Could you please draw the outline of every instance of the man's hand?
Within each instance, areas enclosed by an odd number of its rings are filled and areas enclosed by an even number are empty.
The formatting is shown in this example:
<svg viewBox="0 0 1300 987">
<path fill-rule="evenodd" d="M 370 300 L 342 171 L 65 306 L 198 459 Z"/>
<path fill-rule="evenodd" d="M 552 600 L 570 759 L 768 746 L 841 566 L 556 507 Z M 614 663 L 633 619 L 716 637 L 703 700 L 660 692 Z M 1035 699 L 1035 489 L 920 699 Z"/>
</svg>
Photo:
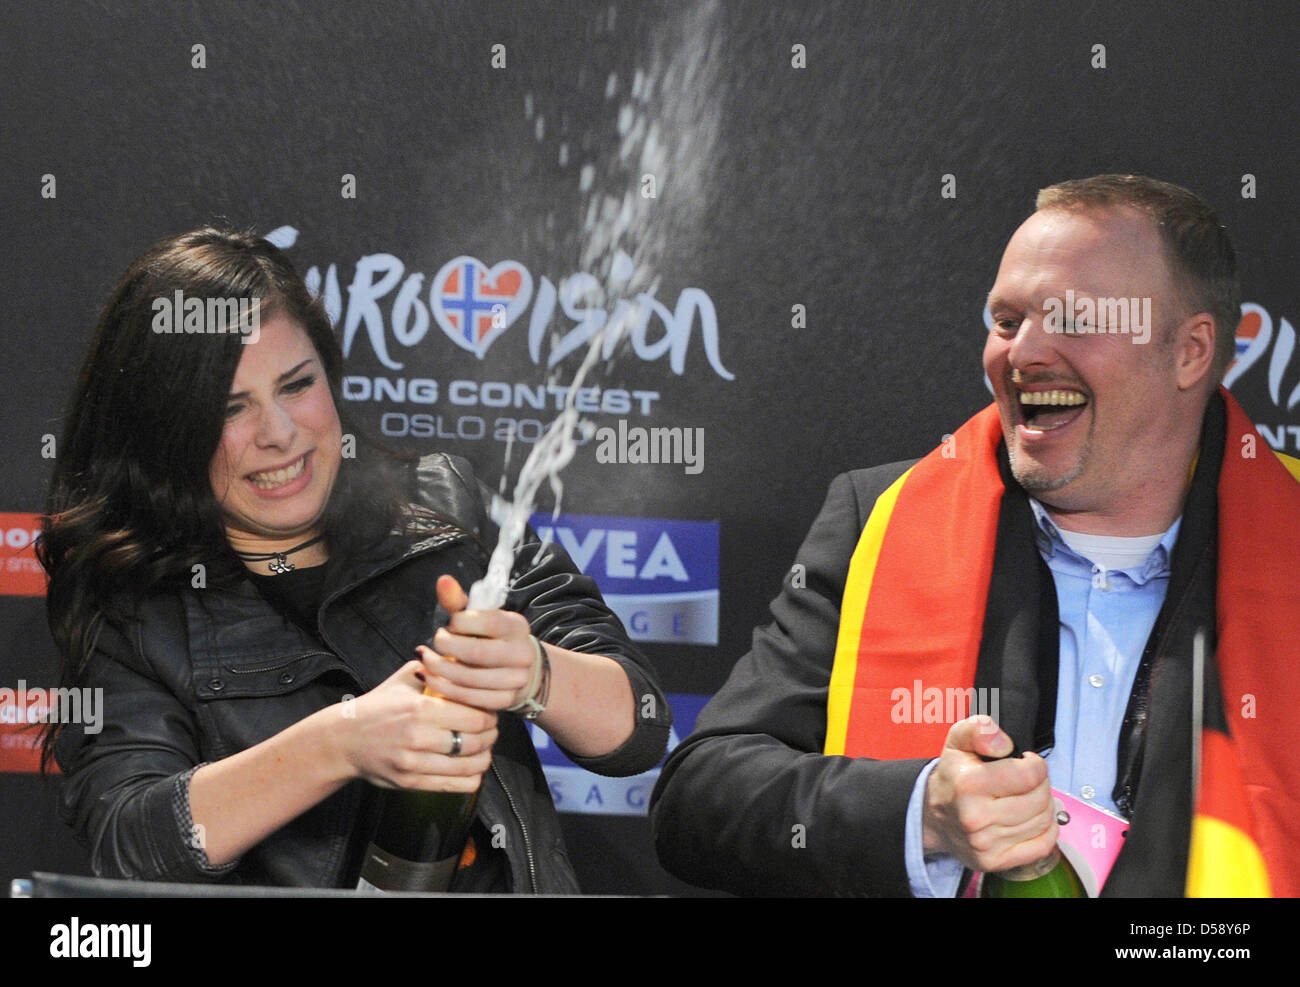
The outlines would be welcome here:
<svg viewBox="0 0 1300 987">
<path fill-rule="evenodd" d="M 949 854 L 976 871 L 997 872 L 1037 861 L 1049 855 L 1056 842 L 1059 828 L 1053 815 L 1047 764 L 1039 755 L 1026 752 L 1022 758 L 1006 758 L 1015 749 L 1012 740 L 987 715 L 967 718 L 953 725 L 947 736 L 944 749 L 927 783 L 922 821 L 924 852 Z M 981 757 L 1005 758 L 990 763 Z"/>
</svg>

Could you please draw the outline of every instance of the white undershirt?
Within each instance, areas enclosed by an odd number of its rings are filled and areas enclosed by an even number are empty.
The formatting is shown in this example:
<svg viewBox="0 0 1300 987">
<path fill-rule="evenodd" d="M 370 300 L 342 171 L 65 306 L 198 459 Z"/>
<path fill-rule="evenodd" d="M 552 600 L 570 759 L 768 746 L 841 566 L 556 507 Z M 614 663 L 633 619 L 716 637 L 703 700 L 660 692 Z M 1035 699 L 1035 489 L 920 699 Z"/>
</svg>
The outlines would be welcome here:
<svg viewBox="0 0 1300 987">
<path fill-rule="evenodd" d="M 1074 552 L 1106 570 L 1124 570 L 1142 565 L 1164 536 L 1164 532 L 1143 536 L 1111 536 L 1087 534 L 1065 530 L 1058 525 L 1057 529 L 1062 539 Z"/>
</svg>

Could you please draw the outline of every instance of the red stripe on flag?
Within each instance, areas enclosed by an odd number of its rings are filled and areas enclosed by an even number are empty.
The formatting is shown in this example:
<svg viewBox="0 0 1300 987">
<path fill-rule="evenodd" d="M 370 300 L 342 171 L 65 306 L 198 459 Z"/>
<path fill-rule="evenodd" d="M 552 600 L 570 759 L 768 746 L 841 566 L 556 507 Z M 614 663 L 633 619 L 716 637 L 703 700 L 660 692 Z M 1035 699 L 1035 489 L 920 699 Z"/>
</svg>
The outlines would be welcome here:
<svg viewBox="0 0 1300 987">
<path fill-rule="evenodd" d="M 886 529 L 861 629 L 854 699 L 846 735 L 846 754 L 883 759 L 938 756 L 951 725 L 946 716 L 935 722 L 916 722 L 914 703 L 907 701 L 908 714 L 901 723 L 891 715 L 893 691 L 904 688 L 910 696 L 919 677 L 924 689 L 964 689 L 973 687 L 989 584 L 1003 487 L 995 454 L 1002 432 L 996 405 L 991 405 L 962 426 L 949 440 L 918 463 L 903 487 Z"/>
</svg>

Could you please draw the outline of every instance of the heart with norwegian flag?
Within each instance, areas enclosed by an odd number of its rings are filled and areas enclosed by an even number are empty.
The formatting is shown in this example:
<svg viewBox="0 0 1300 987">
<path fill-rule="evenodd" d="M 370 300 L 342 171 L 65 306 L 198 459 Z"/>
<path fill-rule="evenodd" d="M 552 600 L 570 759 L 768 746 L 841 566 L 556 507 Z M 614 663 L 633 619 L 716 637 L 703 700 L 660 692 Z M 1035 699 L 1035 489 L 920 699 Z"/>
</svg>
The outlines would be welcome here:
<svg viewBox="0 0 1300 987">
<path fill-rule="evenodd" d="M 443 265 L 435 275 L 430 292 L 431 311 L 436 322 L 455 344 L 474 353 L 481 359 L 495 340 L 513 324 L 531 301 L 533 282 L 530 272 L 518 262 L 507 260 L 490 267 L 476 258 L 462 255 Z"/>
</svg>

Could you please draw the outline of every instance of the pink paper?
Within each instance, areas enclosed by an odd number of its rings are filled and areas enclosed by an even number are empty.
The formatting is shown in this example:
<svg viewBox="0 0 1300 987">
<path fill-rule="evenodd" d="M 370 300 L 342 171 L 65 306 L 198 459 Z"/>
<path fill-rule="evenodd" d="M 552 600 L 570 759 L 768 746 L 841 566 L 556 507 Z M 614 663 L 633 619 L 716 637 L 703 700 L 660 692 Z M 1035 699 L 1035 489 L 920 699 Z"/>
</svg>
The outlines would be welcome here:
<svg viewBox="0 0 1300 987">
<path fill-rule="evenodd" d="M 1077 872 L 1089 897 L 1097 897 L 1107 878 L 1122 847 L 1129 825 L 1128 821 L 1117 815 L 1052 788 L 1052 793 L 1060 827 L 1058 846 Z M 963 897 L 978 897 L 983 874 L 978 872 L 969 885 Z"/>
</svg>

